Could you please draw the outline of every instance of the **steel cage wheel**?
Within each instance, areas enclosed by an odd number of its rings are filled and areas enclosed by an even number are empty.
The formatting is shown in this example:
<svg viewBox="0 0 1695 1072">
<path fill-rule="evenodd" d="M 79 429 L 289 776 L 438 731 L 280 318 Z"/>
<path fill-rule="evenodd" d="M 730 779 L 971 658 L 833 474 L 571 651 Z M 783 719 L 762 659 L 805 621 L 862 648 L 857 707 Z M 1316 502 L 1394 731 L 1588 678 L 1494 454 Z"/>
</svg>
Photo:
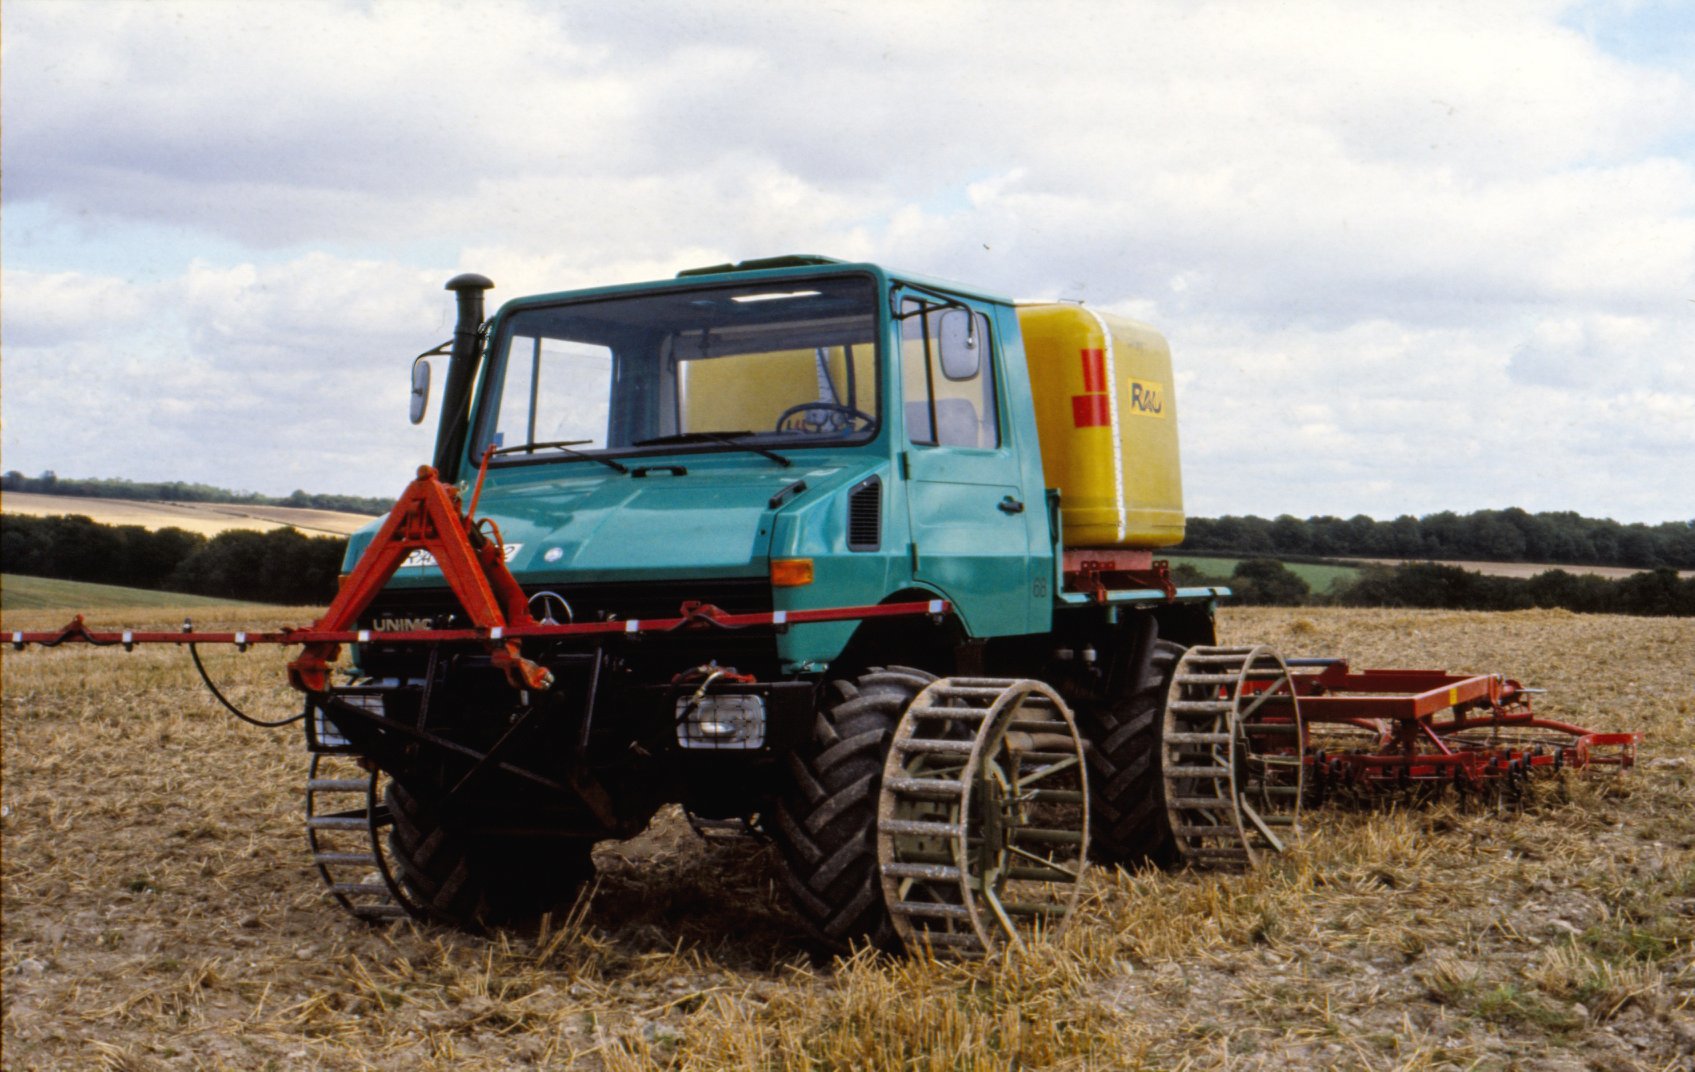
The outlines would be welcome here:
<svg viewBox="0 0 1695 1072">
<path fill-rule="evenodd" d="M 354 755 L 343 753 L 315 753 L 310 761 L 305 797 L 307 842 L 315 867 L 333 899 L 354 917 L 371 922 L 382 922 L 407 916 L 422 918 L 423 908 L 398 880 L 386 834 L 394 819 L 383 797 L 387 776 L 379 770 L 366 771 Z"/>
<path fill-rule="evenodd" d="M 1021 946 L 1041 935 L 1056 935 L 1069 920 L 1080 895 L 1088 847 L 1088 795 L 1085 749 L 1069 708 L 1049 686 L 1033 680 L 950 678 L 933 683 L 908 706 L 891 742 L 879 798 L 877 843 L 883 894 L 897 933 L 908 950 L 928 949 L 973 954 Z"/>
<path fill-rule="evenodd" d="M 1194 863 L 1254 867 L 1264 854 L 1281 852 L 1300 834 L 1300 812 L 1305 788 L 1306 732 L 1287 665 L 1271 647 L 1258 645 L 1249 647 L 1192 647 L 1174 669 L 1164 717 L 1161 751 L 1166 810 L 1174 839 L 1183 858 Z"/>
</svg>

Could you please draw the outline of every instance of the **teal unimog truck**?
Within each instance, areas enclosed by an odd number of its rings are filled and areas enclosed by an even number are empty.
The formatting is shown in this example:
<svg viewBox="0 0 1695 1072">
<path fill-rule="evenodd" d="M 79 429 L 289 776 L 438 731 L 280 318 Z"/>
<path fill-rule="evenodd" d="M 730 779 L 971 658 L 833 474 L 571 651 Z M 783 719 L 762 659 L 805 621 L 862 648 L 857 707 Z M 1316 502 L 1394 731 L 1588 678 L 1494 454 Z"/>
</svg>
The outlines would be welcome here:
<svg viewBox="0 0 1695 1072">
<path fill-rule="evenodd" d="M 1164 339 L 1147 327 L 1068 303 L 1022 304 L 968 287 L 820 256 L 791 256 L 685 271 L 673 279 L 511 299 L 484 321 L 482 276 L 453 279 L 460 315 L 446 370 L 434 470 L 474 500 L 477 531 L 495 543 L 538 626 L 511 643 L 546 679 L 521 688 L 483 645 L 448 639 L 464 615 L 429 554 L 413 554 L 360 618 L 355 680 L 313 694 L 307 825 L 317 863 L 338 899 L 363 917 L 414 916 L 474 927 L 568 903 L 587 874 L 596 841 L 637 835 L 663 806 L 677 803 L 703 828 L 761 832 L 780 847 L 798 911 L 827 942 L 984 949 L 1064 922 L 1086 860 L 1244 859 L 1276 842 L 1278 799 L 1299 798 L 1244 740 L 1231 681 L 1265 675 L 1253 651 L 1213 648 L 1216 589 L 1175 588 L 1152 550 L 1180 542 L 1183 530 L 1172 375 Z M 428 395 L 428 374 L 415 368 L 414 420 Z M 375 526 L 350 540 L 349 569 L 373 538 Z M 1167 704 L 1187 681 L 1196 699 Z"/>
</svg>

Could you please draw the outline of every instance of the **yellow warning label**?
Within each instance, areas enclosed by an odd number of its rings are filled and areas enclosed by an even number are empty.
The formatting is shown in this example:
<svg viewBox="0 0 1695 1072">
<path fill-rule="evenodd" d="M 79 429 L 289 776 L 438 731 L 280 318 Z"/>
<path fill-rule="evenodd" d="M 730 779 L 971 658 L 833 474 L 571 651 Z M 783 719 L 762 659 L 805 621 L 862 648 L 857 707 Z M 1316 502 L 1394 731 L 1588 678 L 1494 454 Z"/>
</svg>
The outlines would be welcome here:
<svg viewBox="0 0 1695 1072">
<path fill-rule="evenodd" d="M 1126 414 L 1155 417 L 1164 417 L 1166 413 L 1166 390 L 1164 385 L 1155 381 L 1150 381 L 1128 378 L 1123 402 L 1123 409 Z"/>
</svg>

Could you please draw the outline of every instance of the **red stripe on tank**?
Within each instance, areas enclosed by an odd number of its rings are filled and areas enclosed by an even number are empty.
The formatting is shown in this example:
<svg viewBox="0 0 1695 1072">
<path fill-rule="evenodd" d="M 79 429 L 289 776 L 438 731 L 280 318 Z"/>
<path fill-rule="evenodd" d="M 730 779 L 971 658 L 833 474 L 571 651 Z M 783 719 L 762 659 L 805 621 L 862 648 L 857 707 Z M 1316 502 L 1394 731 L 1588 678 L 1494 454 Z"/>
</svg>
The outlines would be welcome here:
<svg viewBox="0 0 1695 1072">
<path fill-rule="evenodd" d="M 1084 391 L 1091 393 L 1106 391 L 1104 349 L 1080 349 Z"/>
<path fill-rule="evenodd" d="M 1109 397 L 1106 393 L 1074 395 L 1072 399 L 1073 405 L 1074 426 L 1079 428 L 1107 426 L 1111 424 Z"/>
</svg>

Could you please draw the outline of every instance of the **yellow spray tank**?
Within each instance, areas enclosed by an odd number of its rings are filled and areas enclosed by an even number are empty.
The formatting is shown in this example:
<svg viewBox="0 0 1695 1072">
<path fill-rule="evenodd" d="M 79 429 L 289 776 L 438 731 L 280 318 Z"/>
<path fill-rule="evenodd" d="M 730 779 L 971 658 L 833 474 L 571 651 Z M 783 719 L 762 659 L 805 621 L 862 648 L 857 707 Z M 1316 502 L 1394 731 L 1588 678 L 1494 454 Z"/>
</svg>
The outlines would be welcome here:
<svg viewBox="0 0 1695 1072">
<path fill-rule="evenodd" d="M 1176 410 L 1170 352 L 1165 338 L 1149 326 L 1072 303 L 1022 303 L 1017 310 L 1023 336 L 1047 486 L 1060 489 L 1064 545 L 1069 548 L 1118 547 L 1151 549 L 1176 545 L 1183 540 L 1184 528 Z"/>
</svg>

